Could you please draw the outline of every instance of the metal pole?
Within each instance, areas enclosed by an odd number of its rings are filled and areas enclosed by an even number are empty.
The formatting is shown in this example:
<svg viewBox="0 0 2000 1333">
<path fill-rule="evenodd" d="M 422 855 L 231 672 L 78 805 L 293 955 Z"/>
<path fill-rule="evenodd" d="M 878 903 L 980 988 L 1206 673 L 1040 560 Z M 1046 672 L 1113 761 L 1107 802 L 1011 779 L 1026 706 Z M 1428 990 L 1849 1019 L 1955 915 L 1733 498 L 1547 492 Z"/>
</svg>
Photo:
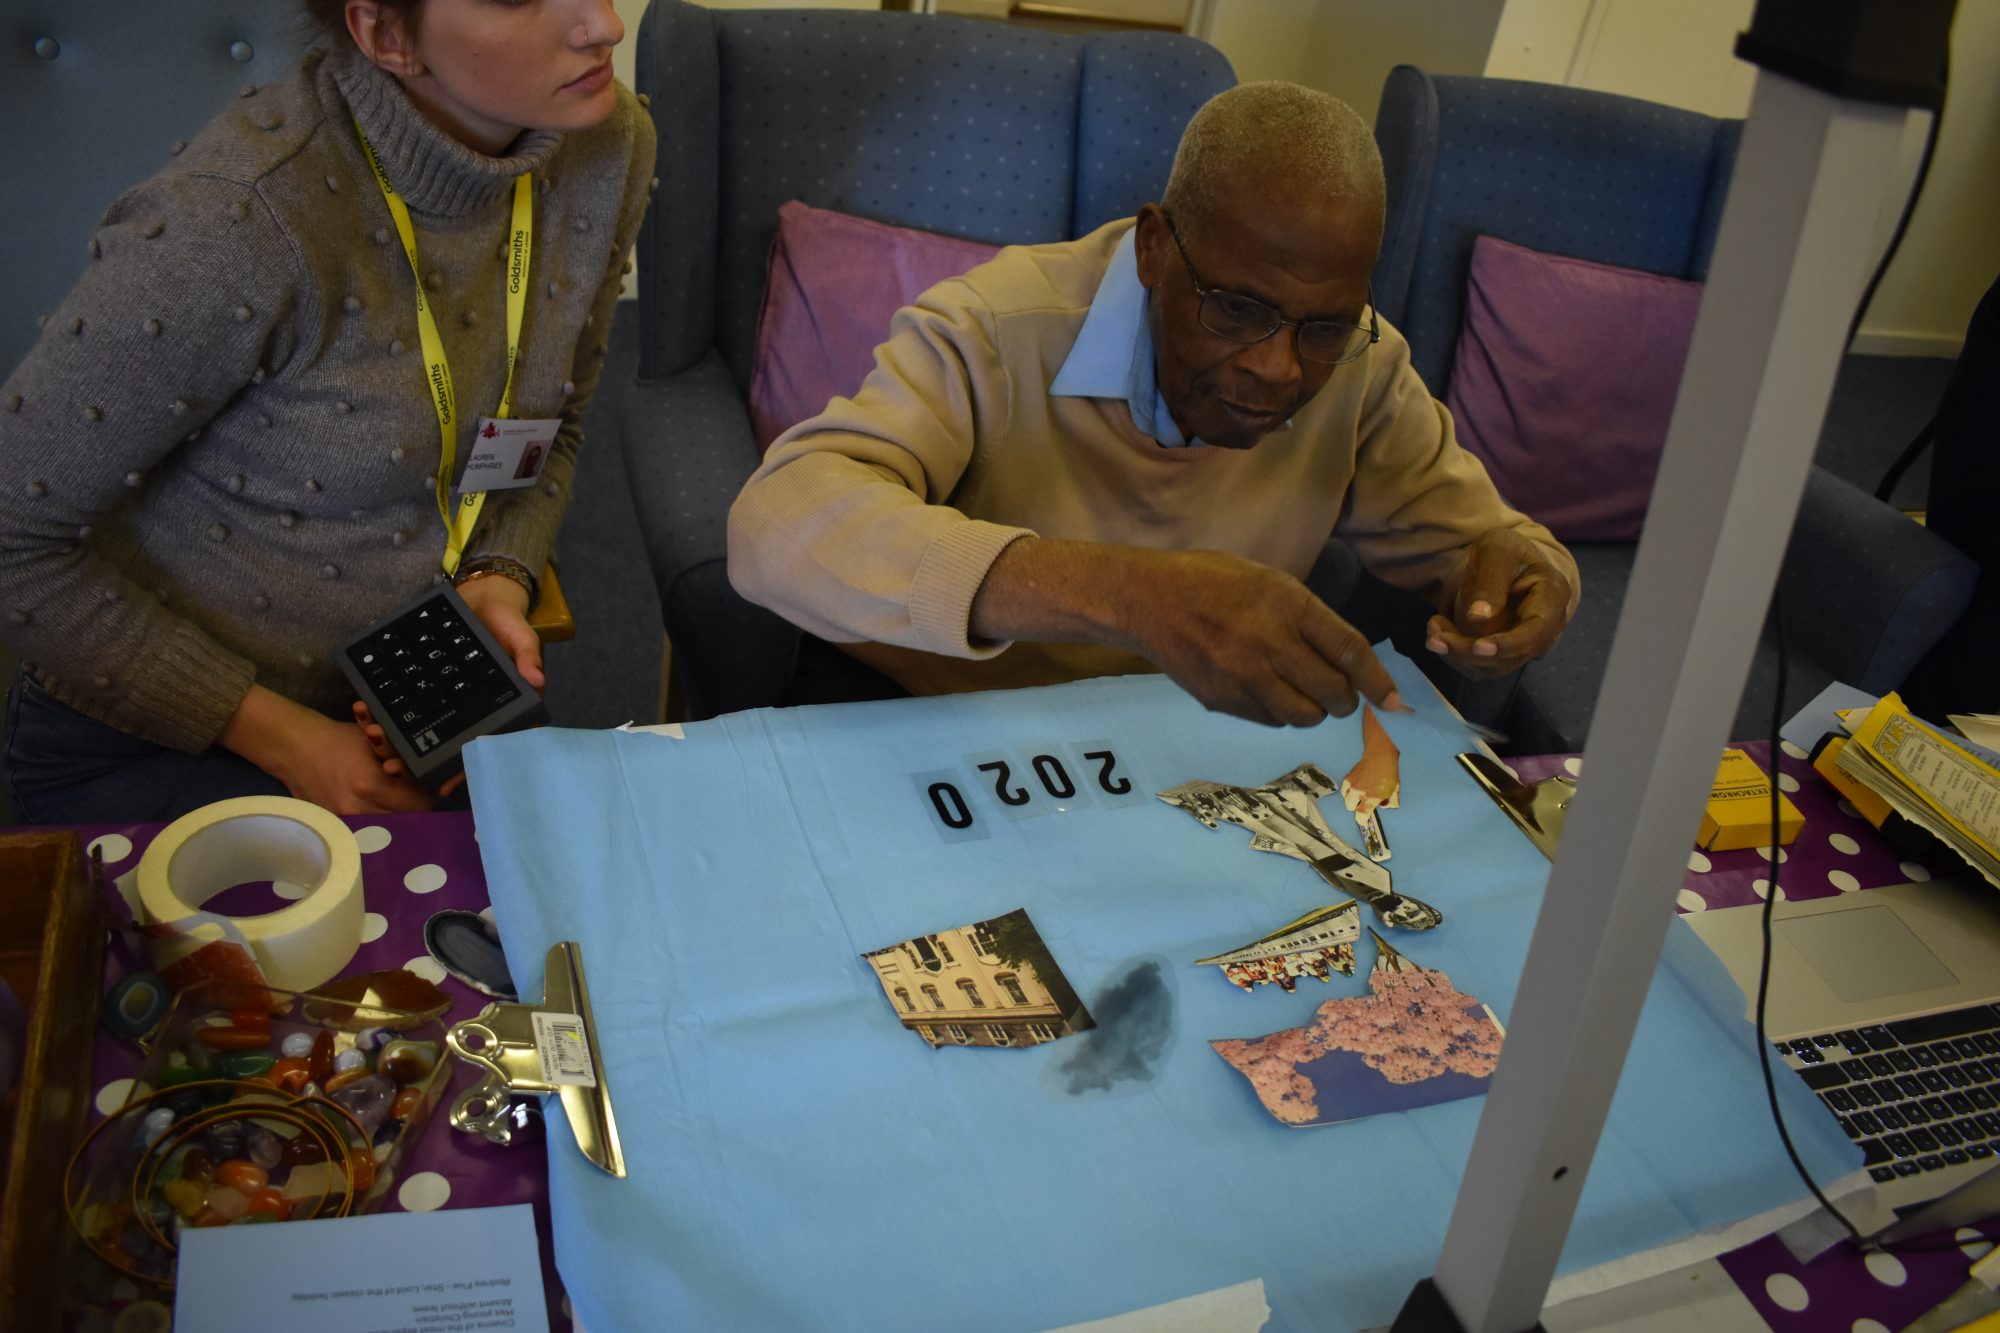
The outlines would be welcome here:
<svg viewBox="0 0 2000 1333">
<path fill-rule="evenodd" d="M 1761 70 L 1660 470 L 1591 729 L 1584 772 L 1527 955 L 1505 1050 L 1490 1090 L 1430 1293 L 1420 1287 L 1396 1328 L 1449 1327 L 1504 1333 L 1536 1327 L 1663 943 L 1692 838 L 1754 652 L 1841 356 L 1843 334 L 1867 273 L 1880 195 L 1894 164 L 1903 110 L 1848 101 Z"/>
</svg>

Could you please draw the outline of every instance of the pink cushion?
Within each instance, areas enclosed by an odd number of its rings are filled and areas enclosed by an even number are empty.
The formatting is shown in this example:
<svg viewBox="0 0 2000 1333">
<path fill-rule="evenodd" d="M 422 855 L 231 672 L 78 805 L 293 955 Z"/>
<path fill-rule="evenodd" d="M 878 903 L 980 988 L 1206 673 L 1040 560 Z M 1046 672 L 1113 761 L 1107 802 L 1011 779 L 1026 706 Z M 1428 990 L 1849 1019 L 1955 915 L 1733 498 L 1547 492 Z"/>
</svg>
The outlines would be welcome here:
<svg viewBox="0 0 2000 1333">
<path fill-rule="evenodd" d="M 894 313 L 935 283 L 963 273 L 997 254 L 997 246 L 894 226 L 809 206 L 795 200 L 780 207 L 777 233 L 770 252 L 749 400 L 754 435 L 760 454 L 782 431 L 822 411 L 833 396 L 852 396 L 872 368 L 874 349 L 887 338 Z"/>
<path fill-rule="evenodd" d="M 1503 497 L 1568 541 L 1633 540 L 1640 532 L 1701 298 L 1702 284 L 1581 260 L 1545 254 L 1484 235 L 1474 242 L 1463 327 L 1447 396 L 1460 443 L 1483 460 Z"/>
</svg>

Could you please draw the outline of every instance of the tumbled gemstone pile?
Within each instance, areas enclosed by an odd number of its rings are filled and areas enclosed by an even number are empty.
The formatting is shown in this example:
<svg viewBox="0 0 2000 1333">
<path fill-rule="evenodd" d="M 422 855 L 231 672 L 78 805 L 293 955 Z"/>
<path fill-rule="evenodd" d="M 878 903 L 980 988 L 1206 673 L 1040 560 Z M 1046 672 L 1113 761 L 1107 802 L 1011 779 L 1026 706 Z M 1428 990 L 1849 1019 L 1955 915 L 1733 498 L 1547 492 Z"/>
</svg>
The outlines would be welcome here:
<svg viewBox="0 0 2000 1333">
<path fill-rule="evenodd" d="M 183 1228 L 277 1221 L 343 1212 L 362 1199 L 436 1080 L 440 1046 L 381 1027 L 350 1031 L 289 1023 L 279 1032 L 269 1011 L 249 1007 L 212 1019 L 167 1055 L 152 1077 L 159 1090 L 122 1153 L 119 1175 L 128 1185 L 94 1208 L 96 1227 L 86 1229 L 99 1253 L 147 1277 L 168 1278 Z M 300 1115 L 314 1116 L 324 1133 L 300 1125 Z M 128 1201 L 141 1198 L 149 1182 L 140 1218 Z"/>
</svg>

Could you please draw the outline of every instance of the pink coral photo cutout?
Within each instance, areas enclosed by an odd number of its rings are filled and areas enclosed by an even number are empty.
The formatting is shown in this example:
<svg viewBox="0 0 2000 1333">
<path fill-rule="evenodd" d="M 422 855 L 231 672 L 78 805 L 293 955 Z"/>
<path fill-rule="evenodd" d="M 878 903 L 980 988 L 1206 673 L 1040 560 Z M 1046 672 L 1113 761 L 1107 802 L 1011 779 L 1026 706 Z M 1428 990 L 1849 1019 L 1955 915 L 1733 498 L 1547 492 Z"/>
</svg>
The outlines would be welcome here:
<svg viewBox="0 0 2000 1333">
<path fill-rule="evenodd" d="M 1283 1125 L 1299 1127 L 1339 1123 L 1481 1095 L 1486 1091 L 1505 1034 L 1489 1007 L 1455 989 L 1445 973 L 1412 964 L 1371 929 L 1378 951 L 1366 995 L 1325 1001 L 1309 1024 L 1257 1038 L 1215 1040 L 1210 1046 L 1247 1079 L 1266 1110 Z"/>
</svg>

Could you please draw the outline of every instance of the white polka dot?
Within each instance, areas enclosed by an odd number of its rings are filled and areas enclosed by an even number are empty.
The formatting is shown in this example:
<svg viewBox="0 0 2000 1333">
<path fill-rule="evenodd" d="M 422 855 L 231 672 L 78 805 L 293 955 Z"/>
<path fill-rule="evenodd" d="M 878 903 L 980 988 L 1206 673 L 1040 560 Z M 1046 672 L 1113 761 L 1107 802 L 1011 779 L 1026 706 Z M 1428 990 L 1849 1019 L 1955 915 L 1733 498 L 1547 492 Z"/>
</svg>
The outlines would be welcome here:
<svg viewBox="0 0 2000 1333">
<path fill-rule="evenodd" d="M 1851 1326 L 1850 1333 L 1893 1333 L 1888 1327 L 1876 1320 L 1864 1317 L 1854 1321 Z"/>
<path fill-rule="evenodd" d="M 1837 870 L 1828 872 L 1827 878 L 1830 884 L 1842 892 L 1849 893 L 1858 891 L 1860 887 L 1858 879 L 1848 872 Z"/>
<path fill-rule="evenodd" d="M 493 908 L 489 905 L 479 911 L 478 915 L 490 924 L 495 924 L 496 920 Z"/>
<path fill-rule="evenodd" d="M 127 1077 L 107 1082 L 95 1096 L 95 1106 L 100 1113 L 109 1116 L 125 1105 L 129 1097 L 143 1096 L 152 1091 L 151 1086 Z"/>
<path fill-rule="evenodd" d="M 372 942 L 382 937 L 389 926 L 385 915 L 368 911 L 364 916 L 361 937 L 363 943 Z"/>
<path fill-rule="evenodd" d="M 303 899 L 309 890 L 304 886 L 281 880 L 273 880 L 272 885 L 273 894 L 282 899 L 294 901 Z"/>
<path fill-rule="evenodd" d="M 1960 1227 L 1954 1233 L 1954 1238 L 1959 1244 L 1960 1251 L 1967 1257 L 1976 1260 L 1982 1258 L 1994 1248 L 1994 1243 L 1986 1239 L 1978 1229 L 1971 1227 Z"/>
<path fill-rule="evenodd" d="M 1688 868 L 1695 873 L 1706 874 L 1712 870 L 1713 864 L 1709 857 L 1699 850 L 1692 852 L 1688 860 Z"/>
<path fill-rule="evenodd" d="M 1800 785 L 1797 779 L 1788 773 L 1781 773 L 1778 780 L 1781 790 L 1787 793 L 1797 793 Z"/>
<path fill-rule="evenodd" d="M 1572 776 L 1580 776 L 1582 769 L 1582 758 L 1573 756 L 1565 759 L 1562 766 L 1565 771 Z"/>
<path fill-rule="evenodd" d="M 1770 1300 L 1784 1310 L 1796 1313 L 1805 1310 L 1809 1303 L 1809 1297 L 1802 1283 L 1793 1275 L 1775 1272 L 1766 1278 L 1765 1291 Z"/>
<path fill-rule="evenodd" d="M 1784 754 L 1798 760 L 1806 760 L 1810 757 L 1807 752 L 1789 740 L 1781 740 L 1780 745 Z"/>
<path fill-rule="evenodd" d="M 1894 1287 L 1904 1285 L 1908 1278 L 1907 1270 L 1901 1261 L 1894 1255 L 1885 1251 L 1875 1251 L 1868 1254 L 1864 1261 L 1869 1273 L 1881 1284 Z"/>
<path fill-rule="evenodd" d="M 355 830 L 356 840 L 362 852 L 367 853 L 377 852 L 387 847 L 392 839 L 387 829 L 378 825 L 371 825 Z"/>
<path fill-rule="evenodd" d="M 125 860 L 132 854 L 133 846 L 129 838 L 114 833 L 101 836 L 91 841 L 87 848 L 87 852 L 101 856 L 103 863 L 108 866 Z"/>
<path fill-rule="evenodd" d="M 1848 835 L 1835 833 L 1828 838 L 1829 845 L 1836 851 L 1848 856 L 1857 855 L 1861 847 L 1857 841 Z"/>
<path fill-rule="evenodd" d="M 1679 907 L 1685 911 L 1694 912 L 1705 910 L 1708 905 L 1703 897 L 1691 890 L 1683 888 L 1677 895 L 1676 901 Z"/>
<path fill-rule="evenodd" d="M 1907 861 L 1899 863 L 1899 869 L 1906 879 L 1913 882 L 1927 882 L 1933 877 L 1927 868 L 1917 863 Z"/>
<path fill-rule="evenodd" d="M 441 1174 L 430 1170 L 414 1174 L 404 1181 L 397 1193 L 398 1200 L 405 1209 L 412 1212 L 426 1212 L 440 1209 L 449 1199 L 452 1190 L 449 1181 Z"/>
<path fill-rule="evenodd" d="M 443 981 L 447 975 L 443 966 L 435 958 L 425 955 L 406 961 L 403 968 L 435 984 Z"/>
<path fill-rule="evenodd" d="M 1768 899 L 1770 892 L 1770 884 L 1768 879 L 1758 878 L 1752 881 L 1752 889 L 1760 899 Z M 1778 888 L 1778 901 L 1783 902 L 1790 899 L 1782 884 Z"/>
<path fill-rule="evenodd" d="M 1852 802 L 1844 798 L 1837 801 L 1837 807 L 1843 814 L 1852 818 L 1860 818 L 1859 812 Z"/>
<path fill-rule="evenodd" d="M 1757 855 L 1768 862 L 1770 858 L 1771 849 L 1767 847 L 1759 847 L 1754 849 Z M 1779 848 L 1777 852 L 1777 860 L 1780 865 L 1789 861 L 1789 854 L 1785 849 Z"/>
<path fill-rule="evenodd" d="M 442 888 L 446 881 L 446 873 L 439 865 L 428 863 L 413 868 L 404 876 L 404 884 L 412 893 L 427 894 Z"/>
</svg>

